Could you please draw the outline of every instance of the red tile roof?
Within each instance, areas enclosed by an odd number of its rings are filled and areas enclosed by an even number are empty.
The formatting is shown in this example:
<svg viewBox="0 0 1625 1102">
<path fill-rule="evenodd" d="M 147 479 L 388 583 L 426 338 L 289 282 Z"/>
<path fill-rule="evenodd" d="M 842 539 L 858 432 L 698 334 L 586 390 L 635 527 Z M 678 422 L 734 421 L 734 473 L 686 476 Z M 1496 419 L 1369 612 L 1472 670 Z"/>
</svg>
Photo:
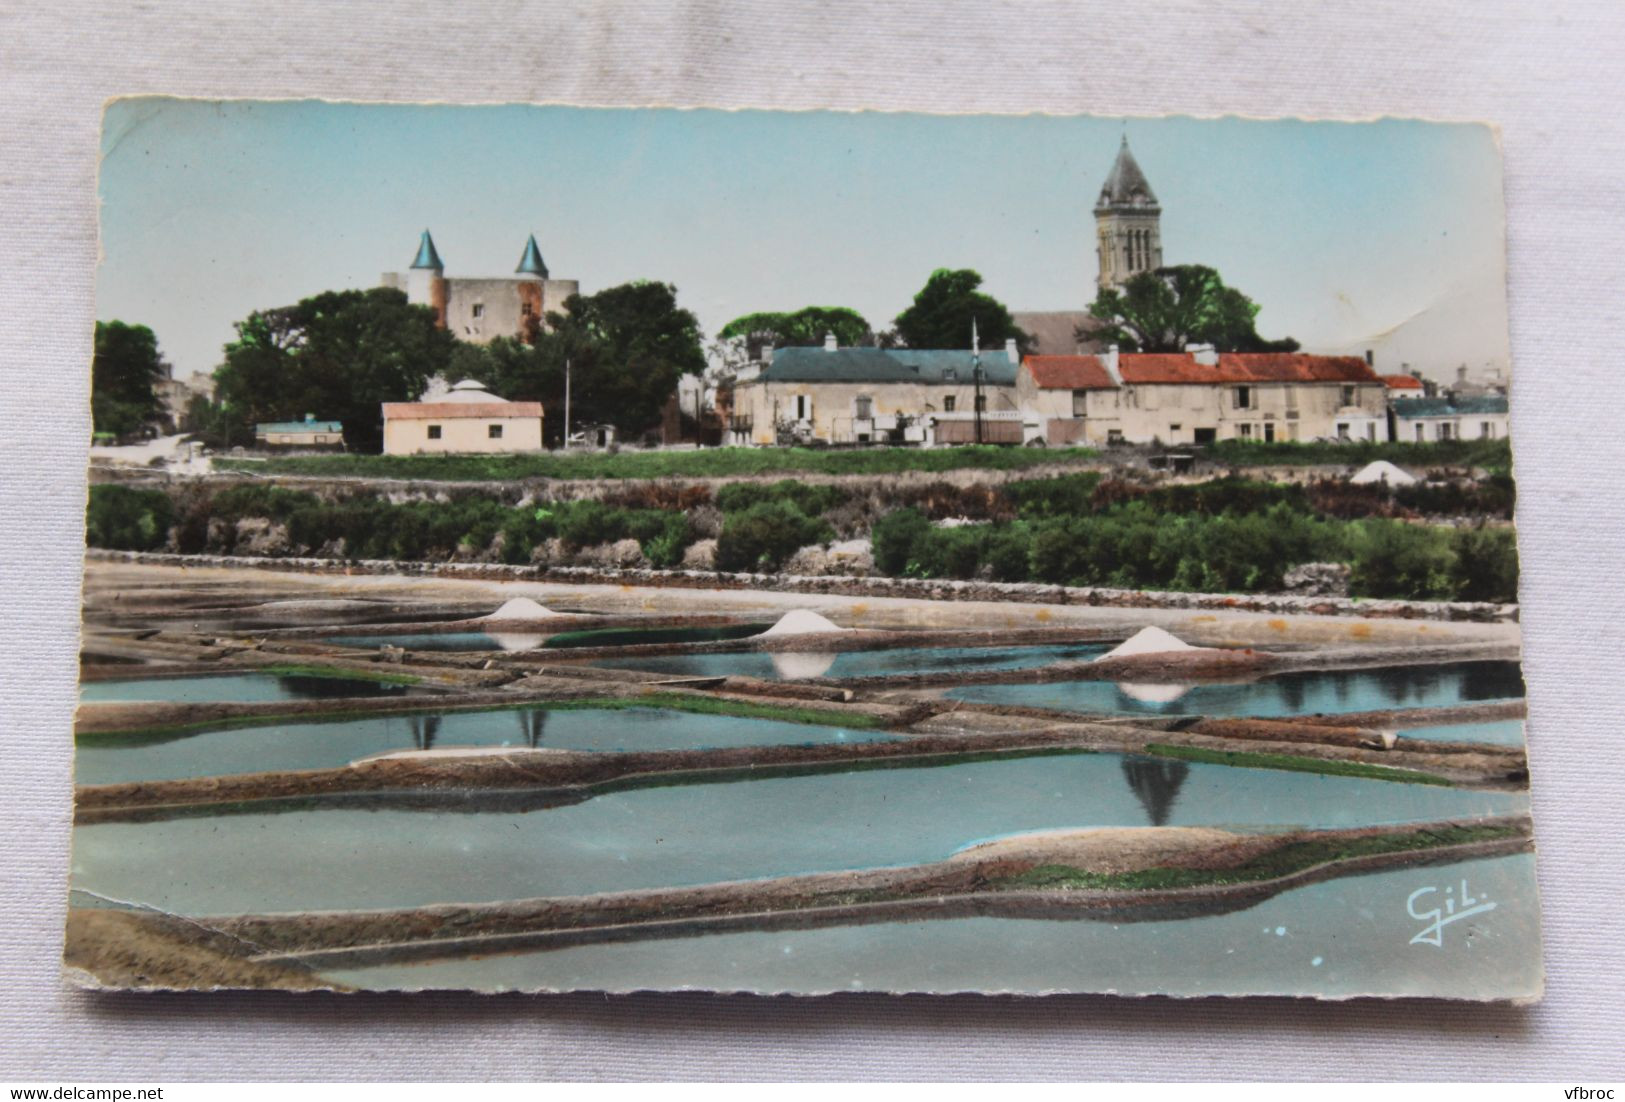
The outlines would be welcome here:
<svg viewBox="0 0 1625 1102">
<path fill-rule="evenodd" d="M 1424 389 L 1422 382 L 1415 377 L 1408 375 L 1385 375 L 1381 377 L 1387 388 L 1397 390 L 1420 390 Z"/>
<path fill-rule="evenodd" d="M 384 420 L 469 419 L 484 419 L 542 418 L 544 405 L 538 402 L 492 402 L 488 403 L 444 402 L 422 403 L 383 403 Z"/>
<path fill-rule="evenodd" d="M 1216 367 L 1201 364 L 1189 353 L 1126 354 L 1119 357 L 1119 370 L 1126 384 L 1234 384 L 1288 382 L 1378 383 L 1380 379 L 1360 357 L 1314 355 L 1299 353 L 1227 353 L 1218 355 Z"/>
<path fill-rule="evenodd" d="M 1116 385 L 1097 357 L 1089 355 L 1033 355 L 1025 358 L 1022 363 L 1029 370 L 1036 386 L 1043 389 L 1110 389 Z"/>
</svg>

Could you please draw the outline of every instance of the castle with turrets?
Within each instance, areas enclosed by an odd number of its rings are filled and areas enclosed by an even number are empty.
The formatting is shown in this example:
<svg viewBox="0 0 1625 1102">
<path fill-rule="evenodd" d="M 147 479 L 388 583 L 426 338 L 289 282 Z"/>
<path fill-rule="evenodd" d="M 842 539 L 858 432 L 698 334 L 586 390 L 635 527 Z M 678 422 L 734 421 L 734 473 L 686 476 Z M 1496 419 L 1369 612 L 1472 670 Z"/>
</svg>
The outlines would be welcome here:
<svg viewBox="0 0 1625 1102">
<path fill-rule="evenodd" d="M 552 279 L 533 234 L 528 238 L 514 276 L 485 278 L 448 277 L 429 230 L 424 229 L 416 256 L 407 272 L 384 272 L 380 284 L 404 291 L 411 303 L 433 307 L 439 325 L 451 331 L 459 340 L 484 344 L 500 336 L 529 341 L 547 328 L 547 313 L 565 313 L 565 301 L 580 290 L 578 281 Z"/>
</svg>

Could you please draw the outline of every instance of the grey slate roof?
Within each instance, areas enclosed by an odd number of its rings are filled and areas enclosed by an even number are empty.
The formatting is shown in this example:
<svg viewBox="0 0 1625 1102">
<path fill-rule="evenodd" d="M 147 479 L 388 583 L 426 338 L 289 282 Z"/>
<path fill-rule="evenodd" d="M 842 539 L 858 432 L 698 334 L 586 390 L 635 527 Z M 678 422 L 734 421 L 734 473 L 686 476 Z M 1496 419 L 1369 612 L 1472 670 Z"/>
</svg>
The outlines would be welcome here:
<svg viewBox="0 0 1625 1102">
<path fill-rule="evenodd" d="M 969 350 L 880 349 L 863 347 L 841 348 L 831 351 L 821 347 L 788 347 L 775 350 L 772 362 L 762 371 L 761 379 L 772 382 L 811 382 L 970 384 L 973 380 L 973 356 Z M 1002 349 L 981 352 L 982 382 L 987 385 L 1014 385 L 1018 365 L 1011 363 Z"/>
<path fill-rule="evenodd" d="M 443 265 L 432 240 L 429 230 L 425 228 L 420 241 L 420 246 L 411 268 L 416 269 L 422 269 L 443 270 Z"/>
<path fill-rule="evenodd" d="M 1401 398 L 1392 401 L 1392 407 L 1397 417 L 1406 418 L 1470 415 L 1504 414 L 1508 412 L 1508 401 L 1505 396 L 1495 395 L 1473 397 L 1463 397 L 1454 400 L 1444 397 Z"/>
<path fill-rule="evenodd" d="M 516 273 L 536 275 L 543 279 L 548 279 L 549 273 L 541 255 L 533 233 L 528 239 L 521 261 L 516 269 Z"/>
<path fill-rule="evenodd" d="M 1158 202 L 1143 173 L 1129 149 L 1127 138 L 1124 134 L 1117 158 L 1102 188 L 1096 209 L 1116 205 L 1133 205 L 1137 196 L 1141 199 L 1141 206 L 1156 206 Z"/>
</svg>

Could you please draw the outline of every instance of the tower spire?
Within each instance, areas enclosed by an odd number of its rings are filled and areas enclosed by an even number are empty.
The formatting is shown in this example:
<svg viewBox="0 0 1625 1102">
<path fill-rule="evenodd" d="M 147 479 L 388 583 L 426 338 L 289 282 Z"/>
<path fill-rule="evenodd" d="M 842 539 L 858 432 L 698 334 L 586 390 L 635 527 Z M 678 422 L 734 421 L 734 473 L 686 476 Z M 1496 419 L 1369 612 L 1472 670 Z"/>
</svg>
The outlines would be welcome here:
<svg viewBox="0 0 1625 1102">
<path fill-rule="evenodd" d="M 410 268 L 417 269 L 427 269 L 437 271 L 443 271 L 443 265 L 430 235 L 430 231 L 426 228 L 422 233 L 419 249 Z"/>
<path fill-rule="evenodd" d="M 1094 209 L 1099 271 L 1096 287 L 1101 291 L 1119 288 L 1136 275 L 1161 268 L 1163 264 L 1160 236 L 1160 204 L 1129 146 L 1125 122 L 1116 158 L 1100 190 Z"/>
<path fill-rule="evenodd" d="M 549 272 L 541 255 L 533 232 L 528 239 L 518 266 L 515 270 L 517 274 L 524 274 L 533 275 L 545 280 L 549 277 Z"/>
</svg>

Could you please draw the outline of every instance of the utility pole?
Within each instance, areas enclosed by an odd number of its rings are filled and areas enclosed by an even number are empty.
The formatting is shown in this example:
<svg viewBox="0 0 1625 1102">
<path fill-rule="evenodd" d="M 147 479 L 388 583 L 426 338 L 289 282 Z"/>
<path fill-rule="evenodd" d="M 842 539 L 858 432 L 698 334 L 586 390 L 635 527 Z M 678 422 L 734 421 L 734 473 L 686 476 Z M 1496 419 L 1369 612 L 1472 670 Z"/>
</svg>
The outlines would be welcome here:
<svg viewBox="0 0 1625 1102">
<path fill-rule="evenodd" d="M 979 350 L 979 337 L 974 316 L 972 321 L 973 369 L 973 408 L 976 444 L 981 445 L 983 441 L 983 402 L 981 386 L 982 371 Z"/>
<path fill-rule="evenodd" d="M 571 361 L 567 357 L 566 364 L 564 427 L 563 447 L 566 451 L 570 446 L 571 391 Z"/>
</svg>

